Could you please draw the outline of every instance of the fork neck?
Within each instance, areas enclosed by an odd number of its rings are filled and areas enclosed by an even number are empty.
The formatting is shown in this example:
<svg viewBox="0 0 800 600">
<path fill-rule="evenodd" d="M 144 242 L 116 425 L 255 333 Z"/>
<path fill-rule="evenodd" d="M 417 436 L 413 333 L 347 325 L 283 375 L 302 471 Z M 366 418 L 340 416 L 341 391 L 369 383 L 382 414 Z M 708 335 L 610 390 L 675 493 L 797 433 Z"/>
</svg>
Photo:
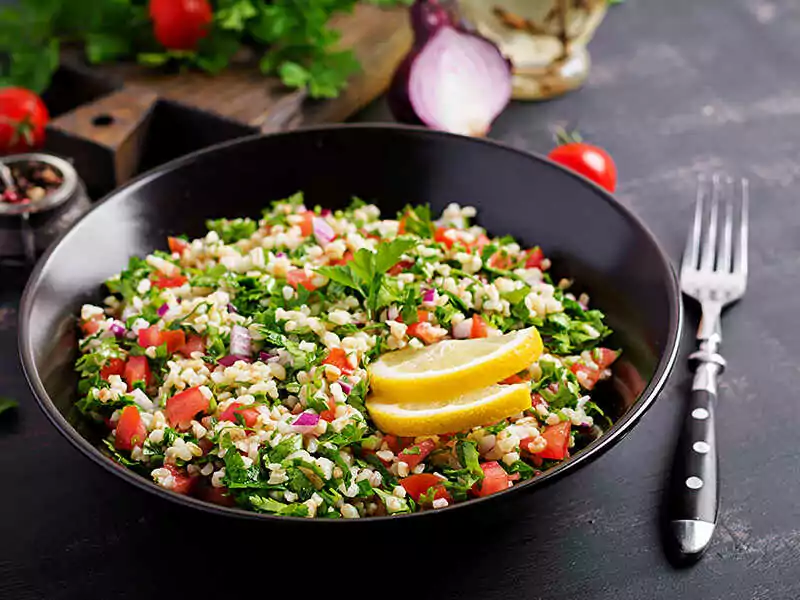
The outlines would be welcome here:
<svg viewBox="0 0 800 600">
<path fill-rule="evenodd" d="M 721 342 L 721 317 L 722 303 L 710 300 L 706 300 L 701 303 L 702 309 L 702 316 L 696 336 L 701 349 L 712 353 L 717 351 Z"/>
</svg>

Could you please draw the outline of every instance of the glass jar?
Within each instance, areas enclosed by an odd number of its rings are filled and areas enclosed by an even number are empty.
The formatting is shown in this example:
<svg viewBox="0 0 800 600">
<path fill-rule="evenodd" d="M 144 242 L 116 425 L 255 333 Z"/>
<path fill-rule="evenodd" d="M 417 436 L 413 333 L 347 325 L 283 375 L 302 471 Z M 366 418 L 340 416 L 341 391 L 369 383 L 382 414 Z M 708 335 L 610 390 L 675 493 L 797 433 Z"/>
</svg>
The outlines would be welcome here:
<svg viewBox="0 0 800 600">
<path fill-rule="evenodd" d="M 513 98 L 525 100 L 543 100 L 558 96 L 581 86 L 589 73 L 590 59 L 586 46 L 605 15 L 607 8 L 607 0 L 460 0 L 461 14 L 482 35 L 493 41 L 514 65 Z"/>
</svg>

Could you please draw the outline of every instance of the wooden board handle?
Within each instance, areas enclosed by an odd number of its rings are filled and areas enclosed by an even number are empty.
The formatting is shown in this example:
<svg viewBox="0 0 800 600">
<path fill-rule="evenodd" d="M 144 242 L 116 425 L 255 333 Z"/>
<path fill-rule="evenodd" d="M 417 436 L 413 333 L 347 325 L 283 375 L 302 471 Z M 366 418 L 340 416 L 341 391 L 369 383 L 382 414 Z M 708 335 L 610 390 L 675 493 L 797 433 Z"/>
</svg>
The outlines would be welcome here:
<svg viewBox="0 0 800 600">
<path fill-rule="evenodd" d="M 158 96 L 155 92 L 135 86 L 127 86 L 121 90 L 100 98 L 92 103 L 81 106 L 53 120 L 48 127 L 48 146 L 58 152 L 58 147 L 66 144 L 80 174 L 97 171 L 97 160 L 109 161 L 113 177 L 112 187 L 123 183 L 137 172 L 149 121 Z"/>
</svg>

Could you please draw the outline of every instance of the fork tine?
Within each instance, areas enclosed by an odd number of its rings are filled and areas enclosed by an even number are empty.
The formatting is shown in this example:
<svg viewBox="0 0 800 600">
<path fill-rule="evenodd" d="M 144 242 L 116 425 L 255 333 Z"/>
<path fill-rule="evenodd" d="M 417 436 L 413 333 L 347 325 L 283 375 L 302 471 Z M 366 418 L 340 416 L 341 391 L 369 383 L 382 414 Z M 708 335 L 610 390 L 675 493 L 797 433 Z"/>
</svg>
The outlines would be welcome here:
<svg viewBox="0 0 800 600">
<path fill-rule="evenodd" d="M 705 177 L 698 178 L 697 189 L 695 212 L 693 223 L 688 236 L 683 258 L 683 268 L 696 269 L 698 264 L 701 238 L 703 207 L 703 199 L 706 186 L 707 188 Z"/>
<path fill-rule="evenodd" d="M 734 266 L 734 272 L 746 276 L 748 269 L 748 241 L 749 219 L 749 181 L 744 178 L 741 181 L 741 190 L 742 202 L 740 222 L 738 246 L 736 252 Z"/>
<path fill-rule="evenodd" d="M 724 273 L 730 273 L 732 264 L 732 242 L 733 220 L 733 206 L 731 197 L 735 191 L 733 178 L 727 178 L 725 184 L 726 193 L 723 200 L 724 212 L 724 218 L 722 235 L 717 262 L 717 270 Z"/>
<path fill-rule="evenodd" d="M 702 253 L 700 267 L 700 271 L 713 271 L 716 252 L 718 211 L 719 206 L 720 186 L 720 179 L 719 174 L 714 174 L 712 178 L 711 205 L 708 227 L 702 249 Z"/>
</svg>

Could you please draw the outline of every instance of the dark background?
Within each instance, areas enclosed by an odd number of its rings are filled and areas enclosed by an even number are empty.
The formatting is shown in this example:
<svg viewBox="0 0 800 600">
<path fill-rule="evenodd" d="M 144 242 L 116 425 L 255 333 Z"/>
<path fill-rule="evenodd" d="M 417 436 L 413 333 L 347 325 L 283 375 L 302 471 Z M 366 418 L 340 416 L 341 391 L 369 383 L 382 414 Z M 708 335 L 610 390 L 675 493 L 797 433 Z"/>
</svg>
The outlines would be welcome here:
<svg viewBox="0 0 800 600">
<path fill-rule="evenodd" d="M 511 105 L 490 135 L 522 148 L 546 152 L 555 125 L 577 126 L 587 139 L 606 146 L 619 165 L 621 183 L 617 197 L 644 218 L 673 257 L 678 259 L 690 219 L 696 174 L 721 170 L 752 179 L 751 280 L 746 298 L 724 320 L 724 354 L 730 363 L 722 385 L 718 419 L 722 480 L 722 510 L 715 540 L 701 563 L 689 568 L 672 567 L 662 550 L 657 518 L 689 375 L 682 359 L 666 391 L 627 439 L 593 464 L 550 487 L 496 507 L 497 515 L 466 511 L 464 518 L 424 520 L 421 526 L 343 529 L 281 528 L 221 519 L 174 506 L 123 483 L 80 456 L 49 424 L 34 403 L 17 361 L 16 310 L 26 273 L 0 269 L 0 393 L 20 400 L 20 410 L 0 417 L 0 599 L 206 597 L 212 593 L 266 597 L 284 591 L 302 597 L 339 595 L 387 597 L 570 599 L 795 599 L 800 597 L 800 508 L 796 443 L 800 413 L 795 395 L 800 345 L 795 299 L 800 252 L 800 211 L 796 210 L 800 119 L 800 4 L 792 0 L 632 0 L 611 9 L 591 46 L 595 66 L 584 89 L 551 103 Z M 388 112 L 380 101 L 357 120 L 388 120 Z"/>
</svg>

